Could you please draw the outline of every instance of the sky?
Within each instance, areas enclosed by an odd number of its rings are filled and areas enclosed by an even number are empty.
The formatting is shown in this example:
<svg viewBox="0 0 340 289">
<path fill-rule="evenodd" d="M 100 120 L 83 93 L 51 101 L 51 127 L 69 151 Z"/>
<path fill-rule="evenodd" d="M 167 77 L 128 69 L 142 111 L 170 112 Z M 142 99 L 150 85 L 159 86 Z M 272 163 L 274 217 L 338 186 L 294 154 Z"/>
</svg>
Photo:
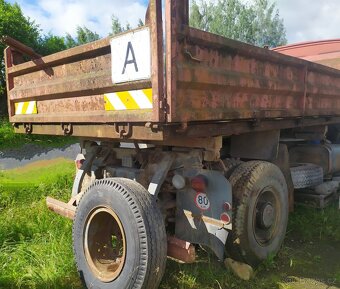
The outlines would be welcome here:
<svg viewBox="0 0 340 289">
<path fill-rule="evenodd" d="M 130 23 L 134 27 L 137 23 L 139 18 L 144 19 L 147 4 L 148 0 L 7 0 L 12 3 L 16 2 L 21 6 L 25 15 L 36 21 L 45 33 L 51 32 L 54 34 L 62 36 L 68 33 L 74 36 L 77 26 L 85 26 L 103 36 L 106 36 L 110 31 L 112 14 L 118 17 L 122 24 Z M 280 15 L 283 19 L 287 32 L 288 43 L 293 43 L 334 38 L 340 38 L 340 4 L 340 0 L 276 0 Z M 217 1 L 215 0 L 206 0 L 209 1 Z"/>
</svg>

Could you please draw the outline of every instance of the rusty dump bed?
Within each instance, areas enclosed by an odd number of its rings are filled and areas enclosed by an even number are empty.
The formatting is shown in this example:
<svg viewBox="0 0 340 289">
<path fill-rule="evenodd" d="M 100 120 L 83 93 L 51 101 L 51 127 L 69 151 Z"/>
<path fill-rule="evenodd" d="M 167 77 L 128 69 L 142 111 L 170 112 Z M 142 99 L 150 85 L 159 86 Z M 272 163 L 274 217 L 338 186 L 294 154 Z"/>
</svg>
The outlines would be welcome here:
<svg viewBox="0 0 340 289">
<path fill-rule="evenodd" d="M 16 50 L 10 47 L 6 49 L 6 62 L 10 121 L 14 124 L 17 132 L 60 135 L 67 134 L 88 138 L 126 139 L 164 142 L 171 139 L 229 135 L 258 130 L 265 130 L 334 123 L 340 122 L 340 71 L 335 69 L 265 49 L 252 46 L 188 27 L 188 1 L 165 0 L 165 32 L 162 23 L 162 1 L 151 0 L 146 17 L 146 26 L 133 31 L 78 47 L 20 64 L 20 59 Z"/>
</svg>

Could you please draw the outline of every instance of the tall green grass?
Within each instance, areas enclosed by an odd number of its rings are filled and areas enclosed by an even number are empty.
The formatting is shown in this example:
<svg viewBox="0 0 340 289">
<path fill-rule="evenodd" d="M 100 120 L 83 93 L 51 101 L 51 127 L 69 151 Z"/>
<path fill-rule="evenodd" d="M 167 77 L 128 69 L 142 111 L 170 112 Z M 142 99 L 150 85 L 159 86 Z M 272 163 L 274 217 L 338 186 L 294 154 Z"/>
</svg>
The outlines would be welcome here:
<svg viewBox="0 0 340 289">
<path fill-rule="evenodd" d="M 74 172 L 74 164 L 68 161 L 60 160 L 55 163 L 42 162 L 38 165 L 29 167 L 25 171 L 21 169 L 3 172 L 0 177 L 0 288 L 81 288 L 73 260 L 71 237 L 72 222 L 52 213 L 46 208 L 45 199 L 47 195 L 68 200 Z"/>
</svg>

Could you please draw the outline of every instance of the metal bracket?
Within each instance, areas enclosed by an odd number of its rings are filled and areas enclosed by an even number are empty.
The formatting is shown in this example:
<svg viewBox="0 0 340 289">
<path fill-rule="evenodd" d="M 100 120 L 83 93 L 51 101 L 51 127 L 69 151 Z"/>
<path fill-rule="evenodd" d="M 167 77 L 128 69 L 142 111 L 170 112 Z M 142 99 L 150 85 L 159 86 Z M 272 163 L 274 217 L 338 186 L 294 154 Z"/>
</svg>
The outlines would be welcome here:
<svg viewBox="0 0 340 289">
<path fill-rule="evenodd" d="M 159 105 L 160 105 L 160 109 L 163 110 L 163 111 L 165 115 L 168 114 L 169 108 L 169 106 L 168 106 L 166 98 L 165 99 L 164 94 L 160 100 Z"/>
<path fill-rule="evenodd" d="M 175 156 L 171 154 L 165 154 L 161 160 L 159 162 L 157 166 L 157 170 L 153 176 L 149 185 L 148 190 L 151 195 L 157 196 L 160 191 L 161 187 L 162 186 L 171 167 L 175 158 Z"/>
<path fill-rule="evenodd" d="M 183 53 L 190 59 L 196 62 L 200 63 L 203 61 L 192 54 L 194 53 L 188 49 L 190 49 L 188 44 L 187 43 L 187 38 L 184 38 L 184 49 Z"/>
<path fill-rule="evenodd" d="M 90 152 L 87 152 L 87 157 L 81 168 L 78 171 L 75 178 L 72 189 L 72 197 L 74 197 L 80 193 L 83 180 L 86 174 L 91 170 L 92 164 L 98 153 L 101 148 L 96 146 L 97 147 L 92 147 Z"/>
<path fill-rule="evenodd" d="M 150 129 L 154 132 L 157 132 L 160 128 L 159 124 L 155 123 L 148 122 L 145 124 L 145 128 L 146 127 Z"/>
<path fill-rule="evenodd" d="M 21 54 L 24 55 L 28 56 L 33 60 L 41 58 L 42 56 L 34 51 L 31 47 L 29 47 L 18 41 L 8 36 L 2 36 L 0 39 L 0 43 L 6 44 L 8 46 L 12 48 L 12 50 L 15 50 Z"/>
<path fill-rule="evenodd" d="M 72 135 L 73 131 L 73 127 L 71 123 L 67 124 L 61 124 L 62 129 L 65 136 L 68 135 Z"/>
<path fill-rule="evenodd" d="M 202 61 L 202 60 L 192 55 L 192 53 L 187 49 L 185 49 L 184 52 L 184 54 L 190 58 L 192 60 L 196 62 L 201 63 Z"/>
<path fill-rule="evenodd" d="M 126 130 L 124 125 L 121 129 L 118 123 L 115 123 L 114 125 L 115 133 L 121 138 L 127 137 L 131 134 L 132 130 L 132 126 L 131 123 L 128 123 L 127 126 L 127 130 Z"/>
<path fill-rule="evenodd" d="M 259 127 L 261 122 L 259 118 L 255 118 L 251 120 L 250 121 L 250 126 L 253 128 Z"/>
<path fill-rule="evenodd" d="M 32 129 L 32 124 L 30 123 L 25 123 L 23 124 L 25 132 L 25 133 L 29 135 L 30 134 L 32 134 L 33 128 Z"/>
</svg>

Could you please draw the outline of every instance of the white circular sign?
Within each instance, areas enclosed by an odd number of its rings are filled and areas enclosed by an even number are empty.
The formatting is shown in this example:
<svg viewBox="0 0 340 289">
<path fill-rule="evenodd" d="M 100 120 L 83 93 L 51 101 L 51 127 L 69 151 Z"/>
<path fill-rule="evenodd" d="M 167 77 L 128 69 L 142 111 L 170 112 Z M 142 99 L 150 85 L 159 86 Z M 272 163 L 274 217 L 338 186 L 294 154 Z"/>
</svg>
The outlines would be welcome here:
<svg viewBox="0 0 340 289">
<path fill-rule="evenodd" d="M 210 202 L 206 194 L 202 193 L 198 193 L 196 196 L 195 202 L 197 207 L 202 210 L 208 210 L 210 207 Z"/>
</svg>

